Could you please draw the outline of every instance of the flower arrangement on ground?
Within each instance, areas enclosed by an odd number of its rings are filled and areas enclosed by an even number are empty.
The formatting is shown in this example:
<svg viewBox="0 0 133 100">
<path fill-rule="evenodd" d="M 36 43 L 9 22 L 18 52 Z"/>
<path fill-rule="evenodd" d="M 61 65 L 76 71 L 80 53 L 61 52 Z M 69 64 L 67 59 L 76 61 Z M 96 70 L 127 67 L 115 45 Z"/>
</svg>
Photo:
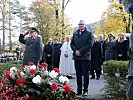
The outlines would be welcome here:
<svg viewBox="0 0 133 100">
<path fill-rule="evenodd" d="M 69 84 L 69 79 L 65 76 L 59 74 L 59 69 L 55 68 L 50 72 L 47 71 L 47 67 L 48 65 L 47 63 L 43 63 L 37 66 L 34 65 L 34 63 L 30 62 L 28 64 L 23 66 L 23 70 L 20 70 L 15 67 L 10 68 L 10 70 L 6 71 L 5 74 L 5 78 L 2 79 L 0 83 L 0 98 L 4 100 L 26 100 L 30 99 L 35 100 L 74 100 L 76 99 L 76 95 Z"/>
</svg>

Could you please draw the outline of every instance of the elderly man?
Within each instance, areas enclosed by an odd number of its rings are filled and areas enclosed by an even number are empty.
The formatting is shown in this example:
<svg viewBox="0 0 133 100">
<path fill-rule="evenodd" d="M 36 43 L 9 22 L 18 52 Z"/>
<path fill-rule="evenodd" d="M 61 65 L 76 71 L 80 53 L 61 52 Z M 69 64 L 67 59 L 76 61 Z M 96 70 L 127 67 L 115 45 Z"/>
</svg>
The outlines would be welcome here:
<svg viewBox="0 0 133 100">
<path fill-rule="evenodd" d="M 41 36 L 40 37 L 39 32 L 36 28 L 32 27 L 31 26 L 30 31 L 29 29 L 26 33 L 20 34 L 19 39 L 20 42 L 26 45 L 26 46 L 23 59 L 23 65 L 28 64 L 28 62 L 32 62 L 37 66 L 40 61 L 42 57 L 43 48 L 43 44 Z"/>
<path fill-rule="evenodd" d="M 42 61 L 40 63 L 45 61 L 48 65 L 48 71 L 51 71 L 52 69 L 52 58 L 53 46 L 53 42 L 51 37 L 50 39 L 49 37 L 48 42 L 44 47 L 43 52 Z"/>
<path fill-rule="evenodd" d="M 60 57 L 61 51 L 60 49 L 62 45 L 63 44 L 59 42 L 59 38 L 55 37 L 57 38 L 54 38 L 53 50 L 52 55 L 52 64 L 53 68 L 59 68 Z"/>
<path fill-rule="evenodd" d="M 90 57 L 91 53 L 90 55 L 92 44 L 93 46 L 93 37 L 92 32 L 87 31 L 86 27 L 85 22 L 84 20 L 80 20 L 78 25 L 78 29 L 73 35 L 71 42 L 71 44 L 70 44 L 73 51 L 73 57 L 75 66 L 77 81 L 77 95 L 81 95 L 82 93 L 82 75 L 84 79 L 83 83 L 84 81 L 83 89 L 84 87 L 83 92 L 83 96 L 87 96 L 88 94 L 89 77 L 90 58 L 91 59 Z"/>
</svg>

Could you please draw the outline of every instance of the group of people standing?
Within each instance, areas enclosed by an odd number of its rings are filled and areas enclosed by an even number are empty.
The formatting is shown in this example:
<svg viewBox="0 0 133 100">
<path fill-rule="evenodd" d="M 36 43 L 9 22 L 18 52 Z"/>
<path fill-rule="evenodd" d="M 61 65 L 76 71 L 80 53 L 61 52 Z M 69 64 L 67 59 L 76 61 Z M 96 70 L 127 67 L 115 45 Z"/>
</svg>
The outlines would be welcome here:
<svg viewBox="0 0 133 100">
<path fill-rule="evenodd" d="M 42 60 L 41 62 L 45 62 L 44 61 L 48 63 L 49 67 L 48 65 L 48 70 L 50 71 L 54 68 L 58 68 L 60 69 L 60 73 L 67 76 L 68 78 L 72 78 L 72 74 L 75 74 L 74 63 L 72 55 L 73 52 L 70 46 L 71 38 L 71 36 L 69 35 L 67 35 L 64 43 L 63 44 L 59 42 L 59 38 L 54 38 L 54 40 L 53 42 L 51 37 L 50 39 L 49 37 L 48 42 L 44 47 L 43 53 Z"/>
<path fill-rule="evenodd" d="M 54 38 L 54 40 L 51 38 L 48 39 L 48 43 L 44 46 L 43 45 L 42 39 L 37 29 L 33 27 L 31 27 L 29 31 L 23 34 L 20 34 L 19 39 L 20 42 L 26 45 L 25 52 L 24 51 L 23 65 L 27 64 L 29 62 L 34 62 L 35 65 L 38 65 L 38 63 L 47 62 L 48 64 L 48 70 L 50 71 L 55 67 L 60 69 L 60 73 L 67 76 L 67 77 L 72 78 L 72 74 L 76 73 L 77 87 L 77 95 L 82 95 L 86 96 L 88 95 L 89 77 L 89 71 L 92 77 L 90 78 L 93 79 L 95 78 L 95 71 L 96 73 L 96 79 L 99 79 L 101 74 L 102 69 L 101 66 L 102 65 L 104 61 L 113 60 L 128 60 L 127 52 L 129 47 L 129 42 L 126 38 L 124 34 L 120 34 L 119 39 L 115 41 L 115 37 L 111 34 L 109 34 L 107 39 L 103 41 L 103 36 L 99 34 L 99 38 L 94 37 L 92 32 L 88 31 L 86 27 L 85 22 L 84 20 L 80 20 L 78 24 L 78 29 L 75 33 L 74 31 L 72 38 L 69 34 L 66 38 L 66 40 L 63 44 L 59 42 L 59 38 Z"/>
<path fill-rule="evenodd" d="M 23 65 L 28 64 L 28 62 L 34 62 L 34 63 L 36 66 L 41 63 L 44 62 L 46 62 L 48 65 L 48 71 L 50 71 L 54 68 L 58 68 L 60 69 L 60 73 L 67 76 L 68 78 L 72 78 L 72 74 L 76 74 L 75 73 L 74 63 L 72 55 L 73 52 L 70 46 L 71 38 L 71 36 L 69 35 L 66 36 L 66 40 L 63 44 L 59 42 L 59 38 L 57 37 L 52 40 L 52 38 L 50 38 L 48 39 L 48 43 L 44 46 L 42 41 L 42 37 L 40 36 L 39 32 L 36 28 L 32 27 L 26 33 L 20 34 L 19 39 L 20 42 L 26 45 L 26 46 L 23 59 Z"/>
<path fill-rule="evenodd" d="M 96 77 L 98 77 L 95 79 L 99 79 L 101 74 L 102 69 L 101 66 L 102 65 L 104 61 L 113 60 L 118 60 L 118 61 L 120 60 L 125 61 L 129 60 L 128 54 L 129 44 L 129 40 L 130 39 L 126 38 L 125 34 L 121 33 L 121 35 L 120 33 L 118 39 L 117 39 L 111 34 L 109 34 L 106 40 L 103 40 L 103 35 L 100 34 L 98 38 L 95 37 L 95 40 L 91 50 L 91 66 L 90 73 L 92 77 L 90 78 L 93 79 L 95 78 L 95 74 L 96 73 Z M 94 74 L 94 69 L 95 71 L 95 72 Z"/>
<path fill-rule="evenodd" d="M 77 95 L 78 95 L 82 94 L 82 75 L 84 79 L 84 86 L 83 84 L 84 89 L 83 90 L 83 95 L 87 95 L 88 94 L 89 76 L 89 72 L 90 60 L 91 53 L 90 55 L 92 44 L 93 46 L 93 35 L 91 32 L 87 31 L 86 26 L 84 20 L 80 20 L 78 27 L 79 29 L 73 34 L 72 38 L 69 36 L 66 37 L 66 42 L 62 44 L 62 43 L 59 42 L 59 38 L 54 38 L 54 39 L 53 43 L 51 37 L 48 41 L 48 45 L 47 43 L 44 47 L 43 45 L 42 38 L 39 33 L 39 32 L 36 28 L 32 27 L 26 33 L 20 34 L 19 39 L 20 42 L 26 45 L 26 46 L 23 58 L 23 65 L 27 64 L 29 62 L 34 62 L 34 63 L 37 67 L 38 63 L 45 61 L 49 64 L 48 68 L 50 68 L 47 70 L 51 70 L 51 69 L 56 67 L 60 69 L 61 73 L 69 76 L 70 75 L 76 72 L 77 86 Z"/>
</svg>

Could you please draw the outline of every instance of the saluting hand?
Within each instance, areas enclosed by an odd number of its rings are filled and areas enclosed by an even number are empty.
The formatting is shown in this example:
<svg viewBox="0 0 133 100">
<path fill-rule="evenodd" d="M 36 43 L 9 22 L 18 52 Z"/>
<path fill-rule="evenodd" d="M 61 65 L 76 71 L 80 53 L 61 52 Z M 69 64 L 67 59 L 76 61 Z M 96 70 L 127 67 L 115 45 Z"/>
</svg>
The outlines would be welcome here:
<svg viewBox="0 0 133 100">
<path fill-rule="evenodd" d="M 27 31 L 27 32 L 22 35 L 28 35 L 29 33 L 29 31 Z"/>
</svg>

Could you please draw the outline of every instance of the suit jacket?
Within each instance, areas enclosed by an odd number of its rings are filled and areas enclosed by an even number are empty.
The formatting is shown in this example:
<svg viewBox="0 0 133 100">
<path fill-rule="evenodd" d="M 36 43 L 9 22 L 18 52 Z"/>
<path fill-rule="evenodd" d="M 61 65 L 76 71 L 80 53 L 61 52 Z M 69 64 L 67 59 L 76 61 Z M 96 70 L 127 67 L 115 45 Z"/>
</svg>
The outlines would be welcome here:
<svg viewBox="0 0 133 100">
<path fill-rule="evenodd" d="M 53 48 L 52 57 L 52 64 L 55 64 L 60 62 L 60 58 L 61 50 L 60 49 L 62 45 L 63 44 L 59 43 L 57 44 L 53 44 Z M 58 66 L 57 65 L 57 67 L 58 67 Z"/>
<path fill-rule="evenodd" d="M 73 51 L 73 59 L 76 60 L 90 60 L 91 58 L 90 59 L 91 55 L 91 48 L 93 44 L 94 40 L 94 38 L 92 32 L 90 32 L 85 29 L 84 31 L 77 30 L 73 35 L 72 40 L 70 44 Z M 76 50 L 79 50 L 81 54 L 81 56 L 78 56 L 75 54 Z"/>
<path fill-rule="evenodd" d="M 48 44 L 46 44 L 43 51 L 43 55 L 42 60 L 47 62 L 48 61 L 52 61 L 52 57 L 53 47 L 53 42 L 50 46 L 49 42 Z M 47 55 L 52 55 L 50 57 Z"/>
</svg>

